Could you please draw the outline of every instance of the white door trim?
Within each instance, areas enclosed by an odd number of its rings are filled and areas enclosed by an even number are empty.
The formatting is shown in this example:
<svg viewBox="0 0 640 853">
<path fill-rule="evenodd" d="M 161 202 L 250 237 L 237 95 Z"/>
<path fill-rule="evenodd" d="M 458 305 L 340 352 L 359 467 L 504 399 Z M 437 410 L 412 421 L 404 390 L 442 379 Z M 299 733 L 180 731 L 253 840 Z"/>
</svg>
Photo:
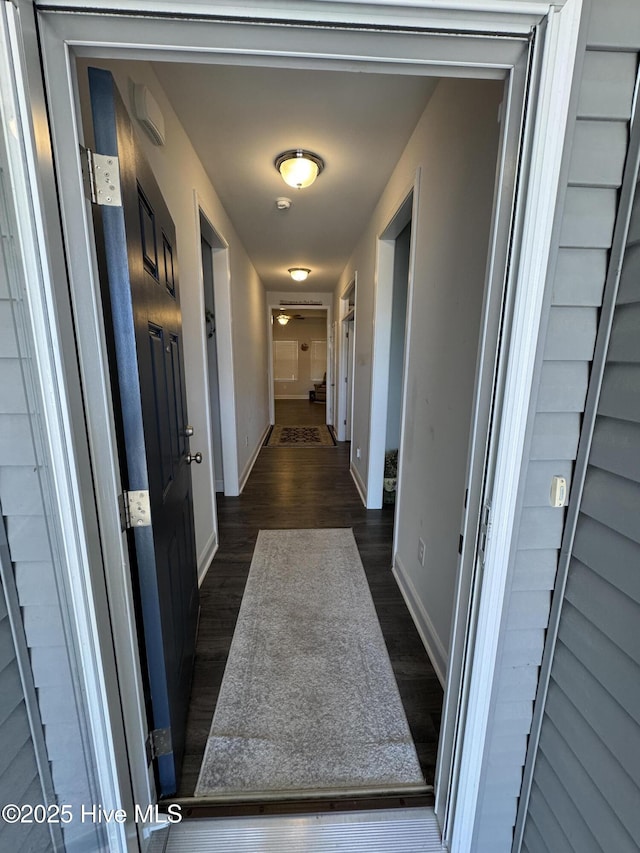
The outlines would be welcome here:
<svg viewBox="0 0 640 853">
<path fill-rule="evenodd" d="M 405 380 L 407 365 L 406 359 L 410 349 L 410 325 L 406 322 L 412 311 L 415 262 L 415 235 L 418 231 L 418 217 L 420 193 L 420 168 L 417 168 L 412 184 L 401 194 L 401 200 L 395 205 L 393 214 L 376 241 L 376 252 L 374 298 L 374 323 L 369 430 L 369 447 L 367 481 L 367 509 L 378 509 L 382 508 L 388 396 L 395 253 L 395 240 L 406 225 L 412 222 L 408 276 L 407 305 L 405 320 L 405 338 L 403 360 L 403 381 L 400 435 L 404 435 L 405 417 Z M 395 559 L 397 539 L 397 524 L 394 530 L 393 555 Z M 399 487 L 396 497 L 396 508 L 401 500 Z M 398 459 L 398 472 L 402 463 L 401 447 Z"/>
<path fill-rule="evenodd" d="M 197 240 L 201 239 L 200 214 L 204 217 L 220 245 L 212 247 L 213 261 L 213 270 L 216 316 L 221 318 L 220 330 L 216 329 L 216 334 L 219 380 L 221 437 L 224 467 L 224 495 L 229 496 L 239 496 L 239 483 L 235 381 L 232 331 L 233 325 L 231 290 L 232 286 L 228 243 L 215 223 L 215 219 L 208 210 L 203 200 L 194 189 Z M 215 527 L 217 537 L 217 519 L 215 495 L 215 474 L 213 470 L 212 453 L 208 453 L 209 460 Z M 207 447 L 211 447 L 211 416 L 209 396 L 205 394 L 207 417 Z M 204 370 L 208 373 L 206 353 L 207 341 L 203 334 L 202 342 Z M 204 316 L 203 283 L 201 279 L 199 292 L 202 298 L 201 315 Z"/>
<path fill-rule="evenodd" d="M 272 311 L 277 310 L 283 312 L 289 311 L 293 312 L 303 310 L 326 311 L 327 368 L 326 379 L 327 387 L 330 387 L 332 366 L 329 342 L 332 329 L 332 308 L 330 304 L 314 305 L 301 304 L 288 306 L 268 301 L 267 308 L 268 342 L 269 351 L 268 358 L 269 406 L 271 425 L 275 424 L 275 398 L 273 352 L 273 334 Z M 325 404 L 326 422 L 330 423 L 329 418 L 330 412 L 328 396 Z M 292 300 L 296 297 L 292 293 Z"/>
<path fill-rule="evenodd" d="M 351 373 L 349 377 L 349 349 L 355 347 L 355 328 L 357 309 L 357 270 L 353 275 L 338 301 L 339 321 L 339 329 L 336 336 L 337 356 L 337 372 L 336 429 L 337 441 L 352 441 L 352 425 L 353 421 L 352 410 L 354 384 L 353 380 L 354 358 L 351 364 Z M 348 321 L 353 320 L 353 334 L 347 345 Z M 354 306 L 353 310 L 349 309 L 349 298 L 353 292 Z"/>
<path fill-rule="evenodd" d="M 242 15 L 248 16 L 259 7 L 261 15 L 345 23 L 335 38 L 353 38 L 346 24 L 365 19 L 376 24 L 415 21 L 415 26 L 438 28 L 448 22 L 461 32 L 480 28 L 493 33 L 525 33 L 545 15 L 547 27 L 541 61 L 541 80 L 532 112 L 531 151 L 526 199 L 522 206 L 517 280 L 527 284 L 517 289 L 511 334 L 493 504 L 496 518 L 487 553 L 487 566 L 482 585 L 476 639 L 470 673 L 469 711 L 461 735 L 461 768 L 448 841 L 452 851 L 469 850 L 478 809 L 479 783 L 489 716 L 490 688 L 495 666 L 508 559 L 514 535 L 514 507 L 520 481 L 524 434 L 532 388 L 533 369 L 568 109 L 568 101 L 582 0 L 568 0 L 563 9 L 546 2 L 516 2 L 512 0 L 407 0 L 403 3 L 334 2 L 297 3 L 284 9 L 276 3 L 244 3 Z M 89 233 L 78 165 L 71 50 L 73 44 L 86 53 L 111 54 L 137 46 L 138 58 L 157 58 L 161 49 L 178 49 L 184 33 L 201 35 L 209 28 L 201 22 L 171 22 L 149 18 L 127 21 L 125 27 L 115 14 L 99 19 L 77 11 L 72 14 L 61 12 L 41 15 L 41 31 L 54 146 L 61 191 L 61 213 L 67 236 L 73 235 L 75 252 L 69 255 L 71 283 L 74 301 L 82 288 L 95 296 L 97 279 L 92 251 L 81 251 Z M 394 52 L 406 35 L 393 34 L 393 50 L 383 58 L 385 71 L 417 69 L 417 73 L 503 76 L 507 60 L 494 58 L 491 51 L 501 51 L 508 40 L 494 39 L 486 48 L 472 39 L 453 38 L 450 50 L 472 50 L 474 68 L 439 53 L 431 65 L 416 57 L 403 59 Z M 375 67 L 375 54 L 359 56 L 322 52 L 317 31 L 312 34 L 316 49 L 295 47 L 283 54 L 281 46 L 265 49 L 274 62 L 296 65 L 347 67 L 359 61 Z M 52 441 L 71 460 L 76 459 L 73 412 L 65 400 L 47 401 Z M 79 576 L 79 596 L 72 603 L 73 617 L 92 627 L 95 609 L 105 607 L 104 592 L 87 571 Z M 114 784 L 109 802 L 119 795 L 113 763 L 113 731 L 96 721 L 93 732 L 100 775 Z M 107 648 L 86 661 L 89 681 L 99 686 L 114 663 Z M 120 0 L 128 9 L 174 11 L 173 3 Z M 29 200 L 54 230 L 58 227 L 50 209 L 33 190 Z M 74 309 L 95 329 L 97 307 L 81 301 Z M 266 60 L 256 47 L 234 53 L 237 60 L 263 64 Z M 58 5 L 114 8 L 113 1 L 65 0 Z M 55 189 L 45 151 L 39 163 L 48 193 Z M 79 526 L 72 536 L 80 541 L 79 557 L 88 570 L 84 526 Z M 58 289 L 67 285 L 59 279 L 44 281 L 47 296 L 55 302 Z M 85 342 L 79 354 L 83 367 L 94 373 L 93 357 Z M 253 39 L 274 38 L 274 26 L 250 30 Z M 238 7 L 209 2 L 218 14 L 238 14 Z M 191 57 L 201 56 L 207 45 L 200 42 L 185 46 Z M 107 472 L 108 485 L 102 502 L 117 489 L 117 478 Z M 71 465 L 69 484 L 79 486 L 73 504 L 78 505 L 80 477 Z M 48 335 L 39 342 L 46 361 L 53 356 Z M 109 411 L 108 389 L 102 387 L 98 405 Z M 386 44 L 384 33 L 370 33 L 371 44 Z M 203 10 L 199 3 L 187 3 L 181 11 Z M 436 36 L 438 50 L 447 46 L 447 36 Z M 96 692 L 88 698 L 91 706 L 104 700 Z M 249 21 L 235 25 L 235 31 L 253 27 Z M 389 6 L 397 6 L 398 16 L 388 18 Z M 130 622 L 113 628 L 130 632 Z M 224 55 L 225 45 L 216 46 L 219 58 Z M 301 25 L 295 35 L 307 34 Z M 417 41 L 415 32 L 405 38 Z M 153 53 L 144 46 L 152 41 Z"/>
</svg>

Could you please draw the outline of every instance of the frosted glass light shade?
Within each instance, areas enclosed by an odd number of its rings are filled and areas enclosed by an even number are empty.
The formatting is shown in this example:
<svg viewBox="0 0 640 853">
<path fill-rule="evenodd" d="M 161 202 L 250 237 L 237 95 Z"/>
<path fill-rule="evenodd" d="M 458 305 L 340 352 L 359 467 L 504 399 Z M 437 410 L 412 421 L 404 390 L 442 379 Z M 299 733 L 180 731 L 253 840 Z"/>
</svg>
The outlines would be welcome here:
<svg viewBox="0 0 640 853">
<path fill-rule="evenodd" d="M 277 315 L 276 319 L 281 325 L 285 326 L 289 321 L 291 319 L 289 315 L 282 313 L 278 315 Z"/>
<path fill-rule="evenodd" d="M 305 281 L 309 274 L 310 274 L 311 270 L 306 268 L 290 268 L 288 271 L 293 280 L 299 282 Z"/>
<path fill-rule="evenodd" d="M 290 186 L 298 189 L 310 186 L 324 168 L 324 163 L 319 156 L 302 149 L 295 149 L 283 153 L 276 158 L 275 165 L 285 182 Z"/>
</svg>

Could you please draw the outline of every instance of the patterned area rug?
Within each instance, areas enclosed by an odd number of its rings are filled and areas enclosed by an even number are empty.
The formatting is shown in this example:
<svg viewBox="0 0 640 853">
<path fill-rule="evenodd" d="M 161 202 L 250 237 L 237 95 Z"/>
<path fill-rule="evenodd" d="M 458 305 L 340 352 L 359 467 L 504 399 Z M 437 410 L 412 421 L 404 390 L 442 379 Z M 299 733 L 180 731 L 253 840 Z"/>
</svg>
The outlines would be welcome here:
<svg viewBox="0 0 640 853">
<path fill-rule="evenodd" d="M 388 791 L 424 789 L 424 781 L 352 529 L 260 530 L 195 793 L 196 797 L 267 792 L 289 794 L 304 791 L 343 791 L 363 788 Z"/>
<path fill-rule="evenodd" d="M 275 424 L 272 429 L 265 444 L 266 447 L 335 447 L 336 443 L 328 426 L 324 425 L 309 426 L 305 425 L 279 425 Z"/>
</svg>

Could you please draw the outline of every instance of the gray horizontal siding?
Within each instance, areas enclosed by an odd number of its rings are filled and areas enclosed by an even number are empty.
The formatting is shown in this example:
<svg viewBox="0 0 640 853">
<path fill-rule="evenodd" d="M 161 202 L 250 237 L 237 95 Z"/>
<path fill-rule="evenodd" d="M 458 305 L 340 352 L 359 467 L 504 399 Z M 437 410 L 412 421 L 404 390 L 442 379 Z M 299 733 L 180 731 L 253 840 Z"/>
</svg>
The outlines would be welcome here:
<svg viewBox="0 0 640 853">
<path fill-rule="evenodd" d="M 625 53 L 591 49 L 586 51 L 582 72 L 582 79 L 579 97 L 578 112 L 582 119 L 611 120 L 621 120 L 626 121 L 630 119 L 636 68 L 636 52 Z"/>
<path fill-rule="evenodd" d="M 618 306 L 615 317 L 609 350 L 609 360 L 619 362 L 625 362 L 632 365 L 640 362 L 640 353 L 637 347 L 637 341 L 640 336 L 640 302 L 636 302 Z"/>
<path fill-rule="evenodd" d="M 543 363 L 538 392 L 538 412 L 583 412 L 585 403 L 589 374 L 589 365 L 582 361 L 565 362 L 547 361 Z"/>
<path fill-rule="evenodd" d="M 578 249 L 565 247 L 559 250 L 554 281 L 553 304 L 557 306 L 588 306 L 597 307 L 601 305 L 608 260 L 608 255 L 605 249 L 582 248 Z"/>
<path fill-rule="evenodd" d="M 580 536 L 575 542 L 572 552 L 574 557 L 601 577 L 622 591 L 626 595 L 640 605 L 640 551 L 638 543 L 618 533 L 608 526 L 584 515 L 581 519 Z M 612 554 L 616 554 L 616 560 L 611 559 Z"/>
<path fill-rule="evenodd" d="M 601 414 L 618 419 L 636 422 L 640 419 L 640 400 L 637 394 L 637 375 L 635 366 L 626 364 L 611 364 L 604 377 L 599 410 Z"/>
<path fill-rule="evenodd" d="M 617 190 L 606 187 L 570 186 L 567 192 L 560 235 L 561 245 L 565 247 L 608 249 L 611 243 L 617 208 Z"/>
<path fill-rule="evenodd" d="M 635 0 L 597 0 L 593 5 L 589 21 L 588 44 L 595 48 L 610 48 L 614 50 L 628 50 L 637 51 L 640 31 L 640 4 Z"/>
<path fill-rule="evenodd" d="M 36 460 L 31 432 L 29 416 L 25 414 L 0 414 L 0 466 L 14 466 L 17 459 L 22 464 L 29 467 L 35 466 Z"/>
<path fill-rule="evenodd" d="M 532 791 L 525 824 L 523 849 L 530 853 L 589 853 L 593 851 L 637 851 L 640 837 L 640 585 L 640 256 L 640 195 L 637 191 L 613 324 L 566 585 L 534 771 Z M 640 3 L 619 2 L 619 19 L 602 3 L 595 4 L 591 30 L 596 43 L 640 47 Z M 617 54 L 609 68 L 636 67 L 637 54 Z M 600 65 L 605 73 L 602 53 L 589 59 L 590 75 Z M 621 105 L 618 101 L 609 112 L 621 115 Z M 628 83 L 621 90 L 629 94 Z"/>
<path fill-rule="evenodd" d="M 626 834 L 640 839 L 640 812 L 638 811 L 633 779 L 628 777 L 626 786 L 620 787 L 620 768 L 618 762 L 598 737 L 594 737 L 594 731 L 581 715 L 576 715 L 574 706 L 560 689 L 554 688 L 549 694 L 547 705 L 547 712 L 558 736 L 574 757 L 579 756 L 581 767 L 591 780 L 596 780 L 606 804 L 606 809 L 610 810 L 626 828 Z M 588 741 L 592 746 L 588 752 L 583 749 L 583 741 Z M 554 767 L 558 762 L 552 751 L 551 766 Z M 573 791 L 569 790 L 566 796 L 571 797 Z M 586 816 L 581 819 L 586 822 L 590 819 Z M 572 720 L 571 725 L 567 725 L 567 720 Z"/>
<path fill-rule="evenodd" d="M 554 459 L 570 459 L 574 457 L 577 451 L 581 421 L 579 413 L 569 412 L 552 413 L 544 412 L 538 412 L 535 417 L 530 454 L 531 460 Z"/>
<path fill-rule="evenodd" d="M 6 217 L 11 211 L 2 195 L 4 184 L 0 181 L 0 499 L 2 532 L 6 531 L 5 561 L 10 567 L 19 624 L 24 631 L 24 660 L 31 660 L 29 707 L 38 721 L 37 740 L 50 765 L 51 777 L 47 774 L 47 784 L 61 803 L 71 803 L 78 815 L 81 804 L 96 802 L 89 776 L 87 742 L 82 733 L 76 700 L 78 692 L 69 664 L 68 637 L 63 626 L 52 546 L 43 485 L 48 476 L 45 449 L 40 442 L 44 431 L 39 420 L 39 399 L 29 354 L 29 331 L 23 324 L 28 312 L 23 310 L 23 289 L 20 269 L 15 266 L 16 255 L 4 253 L 12 238 L 11 223 Z M 44 796 L 27 718 L 27 709 L 18 667 L 10 653 L 8 623 L 3 609 L 0 615 L 0 803 L 35 804 L 48 802 Z M 54 848 L 46 824 L 6 824 L 0 820 L 0 850 L 41 853 Z M 75 821 L 63 830 L 66 843 L 77 841 L 77 850 L 96 850 L 100 847 L 95 827 Z M 0 171 L 3 153 L 0 140 Z"/>
<path fill-rule="evenodd" d="M 628 477 L 640 482 L 640 455 L 634 452 L 636 448 L 640 447 L 640 424 L 607 417 L 601 417 L 596 424 L 591 453 L 591 462 L 594 466 L 623 477 Z"/>
<path fill-rule="evenodd" d="M 595 183 L 600 187 L 618 188 L 621 184 L 623 168 L 628 139 L 628 121 L 608 121 L 580 119 L 576 125 L 569 175 L 570 182 L 575 186 L 591 186 Z"/>
<path fill-rule="evenodd" d="M 555 670 L 552 684 L 561 685 L 561 689 L 573 707 L 580 710 L 581 715 L 593 731 L 608 748 L 617 761 L 626 776 L 633 779 L 633 768 L 636 767 L 640 752 L 635 723 L 605 687 L 593 676 L 589 670 L 563 643 L 558 646 L 554 663 Z M 572 787 L 568 779 L 568 787 Z"/>
<path fill-rule="evenodd" d="M 28 710 L 25 688 L 20 671 L 16 637 L 12 628 L 9 611 L 17 609 L 17 600 L 14 587 L 13 598 L 6 596 L 5 578 L 11 579 L 11 569 L 2 518 L 0 514 L 0 559 L 3 579 L 0 585 L 0 804 L 14 803 L 35 805 L 47 802 L 40 776 Z M 0 819 L 0 849 L 24 853 L 35 851 L 42 853 L 54 849 L 52 837 L 46 824 L 32 825 L 23 824 L 9 825 Z M 24 636 L 22 648 L 24 652 Z"/>
<path fill-rule="evenodd" d="M 640 526 L 638 522 L 640 515 L 640 484 L 593 467 L 589 472 L 585 486 L 581 508 L 583 514 L 596 519 L 622 535 L 637 541 L 640 536 Z"/>
<path fill-rule="evenodd" d="M 528 458 L 521 496 L 518 540 L 510 577 L 510 591 L 503 618 L 502 657 L 494 688 L 494 722 L 483 779 L 486 788 L 474 852 L 498 853 L 511 850 L 512 836 L 505 840 L 493 813 L 493 800 L 515 820 L 517 807 L 512 805 L 514 772 L 521 783 L 524 756 L 515 737 L 529 733 L 565 520 L 564 510 L 550 507 L 549 496 L 552 476 L 563 475 L 571 487 L 591 369 L 626 156 L 640 40 L 640 27 L 630 37 L 628 29 L 636 19 L 635 0 L 593 0 L 581 76 L 575 96 L 576 116 L 566 154 L 566 190 L 556 218 L 556 261 L 548 280 L 548 318 L 543 331 L 538 356 L 539 386 L 530 419 Z M 534 780 L 522 849 L 530 853 L 619 849 L 613 846 L 598 848 L 598 837 L 586 826 L 577 832 L 581 842 L 574 848 L 564 828 L 564 813 L 579 813 L 567 783 L 550 763 L 554 756 L 554 735 L 550 728 L 540 749 L 540 773 Z M 615 465 L 616 443 L 625 440 L 616 428 L 610 436 L 601 434 L 599 463 L 604 467 L 595 476 L 612 476 L 604 468 Z M 510 706 L 520 707 L 505 739 L 501 726 Z M 630 320 L 619 331 L 619 348 L 633 337 L 634 321 Z M 611 22 L 620 11 L 626 17 L 622 30 Z M 640 287 L 630 278 L 625 290 L 630 294 Z M 631 39 L 635 52 L 620 51 Z M 565 648 L 569 660 L 582 667 L 578 659 Z M 624 831 L 620 849 L 629 840 Z M 508 786 L 501 775 L 509 770 Z M 570 762 L 572 749 L 564 747 Z M 635 406 L 626 403 L 627 415 Z M 618 38 L 624 30 L 624 45 Z"/>
<path fill-rule="evenodd" d="M 595 307 L 572 306 L 572 307 L 553 305 L 550 312 L 544 356 L 548 362 L 559 361 L 591 361 L 593 354 L 597 329 L 598 312 Z"/>
</svg>

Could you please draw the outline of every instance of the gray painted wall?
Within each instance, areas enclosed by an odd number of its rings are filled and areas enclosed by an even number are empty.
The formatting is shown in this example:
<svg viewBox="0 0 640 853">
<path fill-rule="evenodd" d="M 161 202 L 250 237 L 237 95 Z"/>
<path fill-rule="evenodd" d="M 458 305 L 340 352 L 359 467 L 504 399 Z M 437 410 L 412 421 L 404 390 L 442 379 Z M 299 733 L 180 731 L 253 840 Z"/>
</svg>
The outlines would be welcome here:
<svg viewBox="0 0 640 853">
<path fill-rule="evenodd" d="M 625 158 L 640 39 L 640 6 L 632 0 L 594 0 L 590 13 L 586 4 L 583 47 L 578 58 L 575 98 L 575 118 L 567 139 L 565 192 L 559 199 L 556 228 L 557 260 L 552 264 L 547 285 L 547 322 L 541 336 L 538 358 L 539 390 L 531 412 L 525 486 L 520 497 L 520 527 L 517 550 L 512 559 L 509 594 L 502 621 L 501 664 L 493 690 L 492 732 L 483 773 L 483 800 L 474 851 L 492 853 L 510 850 L 531 721 L 566 511 L 549 505 L 550 480 L 555 473 L 567 477 L 570 487 L 590 371 Z M 601 496 L 615 495 L 613 481 L 598 473 Z M 565 848 L 549 841 L 549 846 L 529 849 L 559 851 Z M 626 849 L 613 845 L 597 848 L 578 845 L 575 849 Z M 586 593 L 598 597 L 594 587 Z M 573 676 L 580 677 L 577 663 Z"/>
<path fill-rule="evenodd" d="M 402 443 L 397 510 L 395 569 L 407 597 L 413 602 L 415 622 L 442 681 L 447 668 L 457 572 L 460 523 L 464 502 L 466 469 L 498 145 L 499 127 L 498 115 L 504 87 L 500 81 L 442 79 L 437 86 L 386 187 L 336 290 L 336 300 L 358 270 L 353 446 L 362 448 L 362 458 L 353 462 L 355 474 L 366 479 L 373 368 L 372 355 L 376 293 L 376 244 L 406 197 L 419 167 L 420 179 L 412 225 L 415 246 L 411 314 L 407 322 L 405 427 Z M 418 561 L 418 538 L 426 543 L 425 564 Z M 379 427 L 386 429 L 386 411 Z"/>
</svg>

